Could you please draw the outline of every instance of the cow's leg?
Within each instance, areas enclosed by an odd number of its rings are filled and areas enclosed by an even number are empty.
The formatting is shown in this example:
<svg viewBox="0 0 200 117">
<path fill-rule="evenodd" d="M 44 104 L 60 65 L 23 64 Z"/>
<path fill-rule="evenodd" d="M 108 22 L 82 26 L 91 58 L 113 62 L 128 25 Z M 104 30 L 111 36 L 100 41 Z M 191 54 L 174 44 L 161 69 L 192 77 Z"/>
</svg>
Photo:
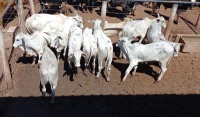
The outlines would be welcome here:
<svg viewBox="0 0 200 117">
<path fill-rule="evenodd" d="M 84 65 L 84 72 L 83 70 L 84 74 L 87 69 L 87 67 L 89 63 L 88 62 L 88 58 L 86 57 L 84 57 L 85 64 Z"/>
<path fill-rule="evenodd" d="M 92 73 L 95 74 L 95 66 L 96 68 L 95 64 L 96 60 L 96 55 L 93 59 L 92 67 L 93 67 Z"/>
<path fill-rule="evenodd" d="M 132 60 L 131 60 L 129 65 L 125 73 L 125 75 L 122 80 L 123 81 L 125 81 L 128 74 L 129 74 L 133 67 L 137 65 L 137 62 L 136 62 Z"/>
<path fill-rule="evenodd" d="M 31 66 L 34 67 L 35 65 L 36 60 L 36 56 L 33 56 L 33 61 Z"/>
<path fill-rule="evenodd" d="M 167 69 L 167 65 L 169 61 L 170 58 L 169 58 L 162 60 L 160 63 L 161 66 L 160 67 L 161 71 L 160 69 L 159 75 L 157 79 L 157 81 L 160 81 L 162 78 Z"/>
<path fill-rule="evenodd" d="M 136 71 L 138 67 L 139 66 L 135 66 L 134 69 L 133 75 L 137 74 L 136 73 Z"/>
<path fill-rule="evenodd" d="M 156 2 L 152 2 L 152 14 L 155 14 L 156 12 L 157 7 Z"/>
<path fill-rule="evenodd" d="M 109 60 L 108 62 L 107 73 L 107 75 L 108 73 L 107 78 L 108 83 L 110 81 L 110 77 L 111 65 L 112 60 Z"/>
<path fill-rule="evenodd" d="M 123 53 L 120 49 L 119 58 L 120 59 L 121 59 L 125 58 Z"/>
<path fill-rule="evenodd" d="M 65 46 L 64 49 L 63 57 L 65 57 L 67 49 L 67 46 Z"/>
<path fill-rule="evenodd" d="M 96 77 L 98 78 L 101 72 L 102 68 L 102 59 L 98 58 L 98 72 Z"/>
<path fill-rule="evenodd" d="M 69 69 L 72 69 L 71 63 L 68 59 L 68 63 Z"/>
<path fill-rule="evenodd" d="M 54 103 L 55 91 L 55 90 L 57 86 L 57 80 L 55 81 L 51 83 L 50 82 L 51 88 L 51 92 L 52 90 L 51 94 L 52 100 L 51 98 L 51 103 Z M 55 80 L 55 79 L 54 78 L 54 80 Z"/>
<path fill-rule="evenodd" d="M 43 51 L 39 52 L 38 64 L 40 65 L 41 63 Z"/>
<path fill-rule="evenodd" d="M 59 64 L 60 54 L 62 52 L 57 52 L 57 60 Z"/>
<path fill-rule="evenodd" d="M 136 6 L 136 2 L 131 10 L 130 14 L 133 15 L 135 15 Z"/>
<path fill-rule="evenodd" d="M 46 91 L 46 87 L 44 86 L 48 83 L 47 82 L 44 77 L 45 77 L 47 76 L 43 76 L 41 73 L 41 79 L 42 91 L 42 96 L 45 96 Z"/>
<path fill-rule="evenodd" d="M 91 6 L 90 11 L 92 13 L 94 12 L 94 8 L 93 7 L 94 7 L 94 0 L 88 0 L 90 3 L 88 3 Z M 91 3 L 91 4 L 90 4 Z M 88 8 L 89 9 L 89 8 Z"/>
</svg>

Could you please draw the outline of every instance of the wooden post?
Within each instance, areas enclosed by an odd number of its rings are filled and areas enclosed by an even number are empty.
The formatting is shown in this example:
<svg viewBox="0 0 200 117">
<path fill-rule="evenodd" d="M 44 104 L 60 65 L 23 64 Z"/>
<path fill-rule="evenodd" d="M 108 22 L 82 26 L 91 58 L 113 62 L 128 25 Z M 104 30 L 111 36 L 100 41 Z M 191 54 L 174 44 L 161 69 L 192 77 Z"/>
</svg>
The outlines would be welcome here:
<svg viewBox="0 0 200 117">
<path fill-rule="evenodd" d="M 102 2 L 101 15 L 102 22 L 103 26 L 102 24 L 102 30 L 104 30 L 105 24 L 106 13 L 107 7 L 107 3 L 108 1 L 107 0 L 103 0 Z"/>
<path fill-rule="evenodd" d="M 177 11 L 178 5 L 179 4 L 173 4 L 172 10 L 170 16 L 166 30 L 165 34 L 165 38 L 168 40 L 169 35 L 172 27 L 175 16 Z"/>
<path fill-rule="evenodd" d="M 200 12 L 199 10 L 199 14 L 195 27 L 198 28 L 200 27 Z"/>
<path fill-rule="evenodd" d="M 32 15 L 35 14 L 35 10 L 33 0 L 29 0 L 30 7 L 31 9 L 31 13 Z"/>
<path fill-rule="evenodd" d="M 25 18 L 24 13 L 22 0 L 17 0 L 17 10 L 19 22 L 20 32 L 26 33 L 25 24 Z"/>
<path fill-rule="evenodd" d="M 4 43 L 3 35 L 2 31 L 2 27 L 0 25 L 0 49 L 1 57 L 3 64 L 2 62 L 3 68 L 3 72 L 5 80 L 4 78 L 3 80 L 7 86 L 6 86 L 8 90 L 12 89 L 13 85 L 12 86 L 12 81 L 11 77 L 10 68 L 8 63 L 8 59 Z"/>
</svg>

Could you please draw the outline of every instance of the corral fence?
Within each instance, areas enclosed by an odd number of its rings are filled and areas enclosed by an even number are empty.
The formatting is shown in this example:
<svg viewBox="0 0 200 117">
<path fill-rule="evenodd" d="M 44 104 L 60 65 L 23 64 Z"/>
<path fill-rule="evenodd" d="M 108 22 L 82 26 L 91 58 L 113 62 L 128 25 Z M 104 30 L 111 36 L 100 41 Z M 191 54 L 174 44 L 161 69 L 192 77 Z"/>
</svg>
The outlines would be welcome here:
<svg viewBox="0 0 200 117">
<path fill-rule="evenodd" d="M 12 89 L 12 75 L 15 69 L 15 65 L 18 57 L 21 56 L 21 51 L 18 49 L 13 49 L 12 45 L 13 43 L 16 32 L 19 31 L 23 32 L 23 23 L 25 22 L 21 21 L 25 19 L 25 17 L 20 17 L 21 12 L 23 15 L 23 9 L 19 10 L 20 9 L 14 10 L 12 11 L 13 8 L 15 7 L 11 6 L 14 2 L 14 0 L 11 0 L 4 10 L 0 15 L 0 20 L 3 19 L 4 21 L 4 25 L 1 27 L 0 25 L 0 56 L 1 54 L 0 63 L 0 96 L 4 95 L 4 92 L 9 89 Z M 84 6 L 90 8 L 94 8 L 99 7 L 100 10 L 97 11 L 97 13 L 101 14 L 103 22 L 104 20 L 105 22 L 106 13 L 115 14 L 120 15 L 118 14 L 127 15 L 127 13 L 119 12 L 111 12 L 106 10 L 109 9 L 115 9 L 115 7 L 108 7 L 107 4 L 108 1 L 107 0 L 103 0 L 99 3 L 103 2 L 100 4 L 92 6 Z M 160 1 L 154 0 L 133 0 L 131 1 L 146 2 L 156 2 L 171 3 L 175 4 L 172 8 L 171 16 L 170 17 L 168 25 L 168 33 L 170 32 L 172 24 L 172 21 L 176 12 L 178 5 L 176 4 L 180 3 L 191 4 L 193 3 L 189 2 L 183 1 L 166 1 L 158 0 Z M 14 19 L 17 14 L 18 13 L 19 20 L 19 24 L 18 24 L 15 26 L 10 26 L 9 29 L 5 31 L 2 27 L 5 27 L 9 22 L 10 21 Z M 29 0 L 30 4 L 32 1 L 32 3 L 29 8 L 31 8 L 24 14 L 28 14 L 31 10 L 32 15 L 33 14 L 35 13 L 34 9 L 33 0 Z M 45 9 L 44 6 L 41 10 L 41 12 L 50 10 L 58 12 L 60 10 L 56 9 Z M 196 26 L 199 27 L 200 25 L 200 15 L 199 13 L 198 20 Z M 193 4 L 196 4 L 200 4 L 200 2 L 194 2 Z M 23 6 L 21 0 L 16 0 L 21 2 L 21 6 Z M 3 17 L 7 14 L 10 17 Z M 74 5 L 75 8 L 79 6 L 80 5 Z M 10 8 L 11 12 L 7 13 L 7 12 Z M 62 5 L 60 4 L 54 4 L 57 5 Z"/>
<path fill-rule="evenodd" d="M 1 26 L 0 24 L 0 97 L 6 95 L 7 91 L 12 89 L 13 87 L 13 83 L 12 74 L 14 73 L 16 62 L 20 55 L 21 51 L 18 49 L 14 49 L 12 46 L 16 32 L 19 31 L 19 26 L 20 21 L 18 21 L 13 27 L 12 25 L 5 29 L 5 28 L 10 21 L 14 20 L 17 15 L 19 16 L 18 9 L 18 5 L 15 9 L 14 6 L 14 0 L 10 0 L 9 2 L 2 13 L 0 15 L 0 20 L 4 21 L 3 22 Z M 28 9 L 26 9 L 24 14 L 26 14 L 23 16 L 27 16 L 28 12 L 30 12 L 30 10 Z"/>
</svg>

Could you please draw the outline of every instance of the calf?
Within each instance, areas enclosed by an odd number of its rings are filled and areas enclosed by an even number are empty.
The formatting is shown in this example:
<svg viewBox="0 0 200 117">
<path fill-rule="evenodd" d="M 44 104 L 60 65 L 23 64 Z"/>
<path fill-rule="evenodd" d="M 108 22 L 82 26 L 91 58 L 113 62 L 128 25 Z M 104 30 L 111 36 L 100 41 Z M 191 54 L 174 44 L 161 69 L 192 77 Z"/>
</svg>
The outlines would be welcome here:
<svg viewBox="0 0 200 117">
<path fill-rule="evenodd" d="M 56 86 L 57 88 L 58 76 L 58 63 L 55 55 L 52 50 L 51 50 L 47 47 L 45 47 L 43 52 L 41 61 L 42 61 L 41 65 L 40 66 L 40 70 L 39 68 L 40 73 L 41 79 L 40 79 L 42 87 L 42 95 L 45 96 L 46 91 L 46 87 L 45 87 L 48 82 L 50 83 L 51 89 L 52 90 L 51 94 L 52 100 L 51 98 L 51 103 L 54 103 L 55 92 Z"/>
<path fill-rule="evenodd" d="M 70 34 L 68 46 L 68 61 L 70 69 L 71 67 L 71 62 L 75 64 L 73 65 L 77 68 L 78 67 L 80 67 L 80 63 L 81 57 L 82 56 L 86 57 L 85 53 L 80 50 L 83 42 L 82 28 L 81 30 L 79 27 L 75 26 L 73 27 L 71 27 L 70 32 Z"/>
<path fill-rule="evenodd" d="M 95 73 L 95 62 L 97 54 L 98 49 L 97 48 L 97 39 L 95 38 L 94 37 L 92 33 L 92 29 L 90 29 L 86 27 L 83 32 L 83 51 L 86 55 L 88 57 L 85 57 L 85 67 L 89 66 L 90 59 L 93 58 L 93 64 L 92 62 L 93 69 L 92 73 Z"/>
<path fill-rule="evenodd" d="M 159 73 L 159 77 L 158 75 L 157 81 L 160 81 L 167 69 L 167 66 L 170 60 L 173 55 L 174 51 L 174 48 L 168 43 L 162 41 L 162 42 L 153 43 L 144 45 L 142 44 L 137 43 L 137 42 L 132 44 L 129 42 L 127 37 L 120 37 L 117 43 L 123 53 L 126 57 L 126 58 L 130 63 L 125 73 L 125 75 L 122 80 L 123 81 L 125 81 L 126 78 L 129 73 L 132 69 L 134 66 L 134 72 L 133 74 L 135 75 L 137 68 L 138 62 L 153 61 L 158 61 L 160 64 L 161 70 Z"/>
<path fill-rule="evenodd" d="M 108 74 L 106 80 L 109 81 L 110 81 L 110 75 L 111 65 L 113 54 L 113 48 L 112 44 L 111 39 L 104 34 L 101 28 L 101 26 L 102 20 L 98 19 L 96 20 L 90 20 L 87 22 L 93 23 L 91 22 L 95 23 L 93 28 L 94 32 L 93 34 L 94 36 L 97 40 L 98 54 L 97 52 L 98 60 L 98 72 L 96 77 L 99 77 L 100 73 L 102 69 L 102 63 L 104 59 L 106 59 L 105 64 L 105 68 L 107 65 L 107 72 Z"/>
<path fill-rule="evenodd" d="M 180 49 L 180 46 L 183 44 L 179 43 L 171 42 L 166 40 L 162 32 L 162 25 L 161 25 L 158 23 L 153 23 L 149 28 L 147 32 L 147 38 L 149 42 L 150 43 L 154 43 L 162 41 L 164 41 L 171 44 L 174 48 L 174 57 L 177 57 L 178 55 L 178 53 Z"/>
<path fill-rule="evenodd" d="M 161 16 L 162 17 L 158 16 L 158 18 L 152 19 L 150 19 L 146 17 L 142 20 L 134 20 L 127 22 L 122 31 L 122 36 L 128 37 L 131 42 L 133 38 L 136 38 L 140 37 L 139 43 L 141 43 L 145 36 L 148 28 L 154 23 L 163 23 L 163 24 L 165 23 L 165 19 Z M 163 26 L 166 27 L 166 26 L 167 25 Z"/>
<path fill-rule="evenodd" d="M 45 33 L 40 32 L 39 34 L 37 31 L 37 34 L 30 35 L 22 33 L 18 33 L 15 37 L 15 41 L 13 45 L 13 47 L 24 47 L 23 49 L 25 52 L 27 48 L 28 49 L 28 53 L 32 53 L 30 54 L 35 55 L 39 56 L 39 62 L 38 60 L 39 65 L 41 63 L 40 59 L 42 55 L 44 47 L 46 47 L 48 44 L 48 38 L 47 38 Z M 34 66 L 35 64 L 35 60 L 36 60 L 35 58 L 32 64 Z"/>
</svg>

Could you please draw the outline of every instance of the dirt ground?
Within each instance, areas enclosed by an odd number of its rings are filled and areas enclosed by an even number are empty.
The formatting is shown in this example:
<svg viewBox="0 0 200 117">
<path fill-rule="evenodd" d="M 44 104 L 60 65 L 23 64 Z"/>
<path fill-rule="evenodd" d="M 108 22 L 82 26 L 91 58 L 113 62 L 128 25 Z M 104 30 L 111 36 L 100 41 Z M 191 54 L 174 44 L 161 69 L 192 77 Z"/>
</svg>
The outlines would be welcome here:
<svg viewBox="0 0 200 117">
<path fill-rule="evenodd" d="M 148 64 L 140 63 L 135 76 L 129 74 L 125 82 L 120 82 L 128 66 L 128 61 L 122 59 L 118 59 L 117 55 L 120 50 L 114 46 L 118 38 L 119 37 L 111 37 L 114 48 L 114 54 L 111 71 L 111 78 L 110 82 L 106 82 L 105 78 L 102 75 L 97 79 L 94 74 L 91 74 L 88 70 L 84 76 L 80 67 L 78 70 L 78 76 L 71 79 L 64 67 L 64 62 L 61 58 L 59 65 L 59 76 L 58 85 L 56 90 L 55 105 L 50 105 L 50 97 L 48 94 L 44 97 L 41 96 L 40 83 L 40 79 L 38 65 L 31 67 L 32 59 L 31 57 L 23 57 L 23 53 L 21 53 L 21 57 L 16 61 L 17 66 L 13 75 L 14 88 L 8 97 L 2 97 L 0 100 L 0 116 L 5 117 L 22 117 L 26 116 L 33 117 L 49 116 L 77 117 L 84 116 L 82 117 L 91 116 L 107 117 L 124 116 L 150 116 L 154 117 L 175 116 L 200 116 L 199 107 L 200 109 L 200 71 L 200 53 L 184 53 L 180 52 L 178 57 L 171 60 L 167 71 L 162 79 L 159 83 L 154 84 L 159 68 L 156 62 L 155 64 L 150 63 Z M 196 8 L 193 10 L 189 10 L 181 14 L 181 17 L 178 24 L 174 24 L 170 34 L 200 34 L 200 30 L 194 28 L 199 12 L 200 8 Z M 85 26 L 91 27 L 94 25 L 88 23 L 87 20 L 100 18 L 99 8 L 96 8 L 96 12 L 92 13 L 83 13 L 80 11 L 77 13 L 83 17 Z M 147 17 L 153 18 L 155 17 L 150 15 L 150 9 L 143 6 L 139 5 L 134 16 L 131 17 L 135 19 Z M 120 22 L 120 15 L 107 14 L 106 20 L 109 22 Z M 167 23 L 170 13 L 170 9 L 165 10 L 161 7 L 160 15 L 164 16 Z M 17 24 L 17 20 L 13 20 L 9 25 L 13 25 Z"/>
</svg>

